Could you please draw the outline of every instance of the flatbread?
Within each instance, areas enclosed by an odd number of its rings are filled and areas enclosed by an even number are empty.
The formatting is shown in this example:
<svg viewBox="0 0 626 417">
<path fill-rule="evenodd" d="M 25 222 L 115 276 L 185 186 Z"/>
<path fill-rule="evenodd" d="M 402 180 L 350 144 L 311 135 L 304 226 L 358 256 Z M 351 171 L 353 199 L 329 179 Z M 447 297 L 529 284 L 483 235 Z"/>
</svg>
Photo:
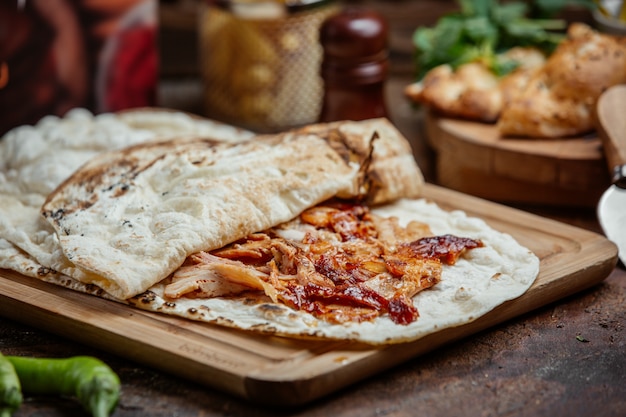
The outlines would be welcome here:
<svg viewBox="0 0 626 417">
<path fill-rule="evenodd" d="M 64 273 L 86 284 L 95 284 L 117 299 L 126 299 L 142 292 L 164 278 L 181 265 L 187 256 L 198 251 L 215 249 L 251 233 L 268 228 L 291 219 L 305 209 L 332 197 L 351 198 L 366 196 L 369 202 L 379 203 L 404 196 L 418 196 L 424 179 L 411 155 L 409 143 L 385 119 L 363 122 L 345 122 L 332 126 L 316 126 L 317 134 L 304 130 L 275 135 L 258 136 L 247 142 L 228 144 L 202 139 L 185 138 L 157 144 L 141 145 L 98 156 L 83 166 L 49 196 L 41 211 L 56 232 L 64 257 L 59 256 L 50 268 Z M 339 127 L 346 127 L 349 134 L 345 134 Z"/>
<path fill-rule="evenodd" d="M 485 246 L 470 251 L 454 264 L 443 268 L 441 280 L 437 285 L 416 295 L 413 300 L 419 311 L 419 319 L 407 325 L 396 324 L 386 316 L 360 323 L 331 323 L 286 306 L 268 302 L 267 297 L 222 297 L 207 299 L 182 298 L 173 301 L 164 296 L 168 273 L 130 298 L 121 297 L 100 281 L 101 276 L 69 259 L 77 247 L 63 247 L 60 240 L 65 237 L 83 242 L 71 229 L 72 223 L 57 222 L 49 223 L 39 215 L 46 188 L 37 183 L 17 185 L 15 167 L 6 169 L 7 159 L 1 172 L 0 229 L 0 266 L 58 285 L 148 310 L 265 334 L 360 341 L 375 344 L 399 343 L 414 340 L 442 329 L 468 323 L 499 305 L 524 293 L 536 278 L 539 267 L 538 258 L 508 235 L 493 230 L 482 220 L 469 217 L 462 211 L 446 212 L 427 200 L 397 198 L 419 194 L 423 180 L 412 158 L 408 144 L 386 120 L 356 122 L 315 125 L 283 135 L 258 137 L 248 144 L 246 137 L 232 137 L 217 141 L 188 135 L 178 139 L 130 147 L 123 151 L 102 154 L 88 162 L 51 195 L 45 208 L 50 215 L 62 209 L 70 213 L 77 207 L 86 207 L 81 215 L 98 206 L 104 195 L 116 195 L 116 191 L 127 191 L 123 180 L 152 187 L 158 203 L 163 203 L 159 187 L 174 183 L 188 173 L 179 162 L 168 166 L 170 176 L 155 168 L 153 177 L 139 175 L 165 161 L 185 160 L 199 162 L 204 154 L 237 155 L 237 165 L 215 163 L 226 171 L 236 174 L 255 160 L 255 150 L 261 152 L 276 144 L 290 144 L 283 150 L 303 171 L 309 162 L 294 157 L 291 152 L 311 144 L 311 155 L 335 152 L 332 167 L 325 166 L 323 180 L 333 180 L 335 195 L 358 196 L 366 190 L 371 192 L 368 204 L 374 204 L 373 212 L 379 215 L 399 217 L 401 225 L 413 220 L 427 223 L 434 234 L 452 234 L 481 240 Z M 158 207 L 149 199 L 140 200 L 140 205 L 129 204 L 113 212 L 103 209 L 100 214 L 106 218 L 82 217 L 88 226 L 92 220 L 105 226 L 102 234 L 88 232 L 85 237 L 105 244 L 96 248 L 105 252 L 129 236 L 133 242 L 139 235 L 107 230 L 107 218 L 117 218 L 124 228 L 126 219 L 139 226 L 146 207 Z M 189 232 L 197 233 L 194 223 L 188 221 L 193 204 L 176 205 L 166 201 L 161 207 L 174 208 L 174 226 L 178 217 L 182 217 L 187 228 L 173 228 L 175 238 L 187 238 Z M 127 262 L 135 262 L 136 272 L 143 274 L 142 267 L 158 258 L 159 254 L 140 253 L 143 243 Z M 304 189 L 317 191 L 320 199 L 332 187 L 328 181 L 310 189 L 311 177 L 301 175 L 295 184 Z M 317 204 L 311 194 L 306 193 L 290 207 L 298 214 L 302 207 Z M 231 205 L 223 219 L 245 219 L 239 205 Z M 277 193 L 283 206 L 296 189 L 291 182 L 285 194 Z M 83 194 L 69 197 L 68 201 L 59 198 L 65 190 L 82 190 Z M 203 251 L 234 238 L 235 233 L 228 238 L 219 237 L 213 246 L 201 245 Z M 272 214 L 269 221 L 254 223 L 276 225 L 283 220 Z M 63 152 L 64 146 L 58 143 L 48 148 L 48 153 Z M 107 260 L 113 268 L 124 265 L 119 258 Z M 179 193 L 178 197 L 188 202 L 199 197 Z M 183 261 L 192 248 L 184 248 L 177 255 Z M 92 259 L 104 260 L 103 252 L 92 252 Z M 209 233 L 224 225 L 221 221 L 215 221 Z M 259 195 L 260 208 L 275 209 L 270 205 L 263 206 L 263 195 Z M 337 180 L 332 174 L 345 172 L 350 174 Z M 238 195 L 231 186 L 223 195 Z M 155 133 L 146 136 L 148 141 L 157 141 Z M 286 167 L 283 174 L 293 173 L 293 167 Z M 243 233 L 248 230 L 247 226 L 237 230 Z M 92 199 L 99 192 L 101 200 Z M 97 184 L 106 188 L 90 188 Z M 88 208 L 79 203 L 90 202 Z M 187 179 L 198 180 L 191 174 Z M 259 187 L 268 185 L 262 181 Z"/>
<path fill-rule="evenodd" d="M 269 301 L 267 297 L 256 298 L 251 295 L 217 297 L 213 298 L 178 298 L 173 300 L 164 296 L 169 281 L 161 281 L 146 292 L 126 301 L 138 308 L 260 333 L 303 338 L 350 340 L 373 344 L 387 344 L 413 341 L 432 333 L 471 322 L 508 300 L 514 299 L 527 291 L 537 277 L 539 269 L 539 260 L 532 252 L 517 243 L 511 236 L 492 229 L 481 219 L 469 217 L 462 211 L 445 212 L 434 203 L 423 199 L 404 199 L 372 209 L 373 213 L 386 217 L 396 216 L 403 227 L 410 221 L 425 222 L 436 236 L 449 234 L 477 239 L 483 242 L 484 246 L 470 250 L 453 265 L 444 265 L 440 282 L 414 296 L 413 301 L 419 312 L 419 318 L 407 325 L 397 324 L 386 314 L 370 321 L 335 323 L 318 318 L 311 314 Z"/>
<path fill-rule="evenodd" d="M 626 38 L 599 32 L 582 23 L 573 23 L 568 29 L 567 37 L 548 58 L 545 64 L 532 72 L 503 108 L 497 126 L 502 136 L 538 138 L 558 138 L 584 134 L 593 130 L 594 126 L 593 120 L 595 105 L 602 92 L 614 85 L 626 83 Z"/>
<path fill-rule="evenodd" d="M 471 62 L 462 65 L 455 69 L 450 64 L 443 64 L 432 69 L 419 81 L 406 86 L 404 93 L 411 101 L 425 105 L 438 114 L 447 117 L 452 117 L 489 123 L 495 122 L 512 97 L 519 91 L 519 85 L 525 83 L 528 75 L 545 63 L 545 55 L 535 48 L 515 47 L 504 53 L 502 57 L 518 63 L 518 67 L 512 72 L 504 76 L 497 76 L 483 61 Z"/>
<path fill-rule="evenodd" d="M 51 116 L 45 117 L 33 126 L 19 126 L 6 133 L 0 140 L 0 268 L 11 269 L 28 276 L 51 282 L 61 282 L 66 286 L 85 292 L 102 294 L 104 290 L 69 277 L 71 265 L 64 257 L 54 230 L 41 216 L 40 209 L 48 194 L 88 160 L 106 151 L 119 149 L 136 144 L 166 140 L 176 137 L 208 137 L 224 142 L 232 143 L 247 140 L 253 136 L 252 132 L 207 119 L 200 119 L 184 113 L 170 110 L 146 108 L 131 110 L 118 114 L 106 113 L 95 116 L 89 110 L 77 108 L 70 111 L 63 117 Z M 65 275 L 51 268 L 52 264 L 66 264 Z"/>
<path fill-rule="evenodd" d="M 421 195 L 424 179 L 421 171 L 416 164 L 410 144 L 394 126 L 386 118 L 378 118 L 355 122 L 347 122 L 343 121 L 308 125 L 298 130 L 299 133 L 317 135 L 328 141 L 334 149 L 338 150 L 344 158 L 351 158 L 345 151 L 346 146 L 358 158 L 362 160 L 370 153 L 370 139 L 376 135 L 380 138 L 373 143 L 373 151 L 372 158 L 368 161 L 367 174 L 367 201 L 371 204 L 379 204 L 395 200 L 400 197 L 413 197 Z"/>
</svg>

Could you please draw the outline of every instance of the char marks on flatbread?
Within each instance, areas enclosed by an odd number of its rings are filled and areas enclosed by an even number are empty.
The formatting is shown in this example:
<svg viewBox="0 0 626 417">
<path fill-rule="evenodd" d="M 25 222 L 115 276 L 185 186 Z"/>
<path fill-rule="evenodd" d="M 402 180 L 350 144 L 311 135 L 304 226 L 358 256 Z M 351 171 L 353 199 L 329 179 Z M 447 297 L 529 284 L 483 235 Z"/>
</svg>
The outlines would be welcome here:
<svg viewBox="0 0 626 417">
<path fill-rule="evenodd" d="M 187 256 L 198 251 L 215 249 L 254 232 L 268 228 L 291 219 L 307 208 L 334 196 L 351 199 L 367 193 L 369 203 L 382 203 L 402 196 L 413 197 L 420 193 L 423 179 L 410 153 L 408 142 L 384 119 L 364 122 L 343 122 L 333 126 L 319 126 L 277 135 L 259 136 L 250 141 L 234 144 L 187 138 L 159 144 L 141 145 L 96 157 L 77 171 L 49 196 L 42 209 L 43 214 L 54 228 L 65 257 L 76 269 L 72 276 L 87 284 L 97 285 L 116 298 L 125 299 L 142 292 L 164 278 L 181 265 Z M 52 265 L 62 271 L 68 268 L 66 264 Z M 363 176 L 363 166 L 369 167 Z"/>
<path fill-rule="evenodd" d="M 70 277 L 81 276 L 82 272 L 69 263 L 63 255 L 54 230 L 40 215 L 40 209 L 47 196 L 75 170 L 93 157 L 101 153 L 142 143 L 161 141 L 175 137 L 209 137 L 222 142 L 241 142 L 253 136 L 252 132 L 247 131 L 207 119 L 200 119 L 184 113 L 162 109 L 131 109 L 120 114 L 104 113 L 96 116 L 84 109 L 77 108 L 70 111 L 63 117 L 51 116 L 44 117 L 36 125 L 16 127 L 0 138 L 0 268 L 11 269 L 32 277 L 58 283 L 91 294 L 93 286 Z M 58 271 L 51 268 L 53 264 L 62 269 Z"/>
<path fill-rule="evenodd" d="M 317 135 L 327 140 L 331 146 L 347 160 L 355 157 L 359 160 L 365 160 L 367 164 L 367 173 L 362 169 L 361 176 L 367 191 L 367 203 L 375 205 L 392 201 L 400 197 L 413 197 L 421 195 L 424 179 L 420 170 L 415 163 L 411 147 L 409 143 L 395 127 L 386 119 L 371 119 L 358 122 L 347 122 L 343 121 L 310 125 L 298 130 L 302 133 Z M 374 135 L 378 136 L 377 140 L 371 140 Z M 368 159 L 369 154 L 373 156 Z"/>
</svg>

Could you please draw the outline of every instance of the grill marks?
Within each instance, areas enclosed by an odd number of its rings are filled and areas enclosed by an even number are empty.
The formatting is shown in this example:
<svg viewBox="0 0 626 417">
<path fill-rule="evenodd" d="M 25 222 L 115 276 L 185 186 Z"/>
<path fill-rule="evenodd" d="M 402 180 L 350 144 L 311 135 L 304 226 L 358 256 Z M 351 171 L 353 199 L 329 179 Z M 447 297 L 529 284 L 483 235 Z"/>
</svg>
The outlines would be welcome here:
<svg viewBox="0 0 626 417">
<path fill-rule="evenodd" d="M 143 173 L 170 155 L 168 150 L 175 141 L 135 145 L 122 150 L 111 152 L 103 156 L 104 160 L 92 166 L 88 164 L 80 169 L 71 177 L 57 188 L 61 189 L 69 186 L 84 189 L 83 195 L 88 195 L 89 199 L 66 201 L 62 208 L 55 210 L 42 210 L 43 217 L 51 220 L 58 224 L 65 217 L 82 210 L 86 210 L 97 203 L 101 197 L 120 198 L 130 191 L 135 184 L 135 180 Z M 194 139 L 193 144 L 200 149 L 236 146 L 233 144 L 226 144 L 210 139 Z M 137 150 L 145 151 L 153 154 L 153 158 L 137 158 Z M 200 165 L 207 164 L 206 158 L 192 161 L 193 164 Z M 56 192 L 53 192 L 48 199 L 56 198 Z M 112 170 L 107 161 L 116 166 Z M 70 234 L 69 229 L 65 234 Z"/>
<path fill-rule="evenodd" d="M 144 291 L 166 277 L 191 254 L 214 249 L 259 230 L 263 230 L 292 218 L 306 208 L 332 197 L 355 198 L 367 193 L 368 202 L 380 204 L 402 197 L 415 197 L 421 189 L 422 176 L 409 152 L 410 145 L 387 120 L 326 124 L 276 135 L 260 135 L 249 141 L 224 145 L 187 137 L 99 155 L 80 168 L 48 198 L 41 212 L 54 228 L 65 256 L 72 259 L 77 276 L 86 270 L 99 277 L 109 293 L 116 297 L 126 299 Z M 385 185 L 375 193 L 359 180 L 359 172 L 364 176 L 377 174 Z M 330 147 L 328 136 L 335 137 L 337 148 Z"/>
</svg>

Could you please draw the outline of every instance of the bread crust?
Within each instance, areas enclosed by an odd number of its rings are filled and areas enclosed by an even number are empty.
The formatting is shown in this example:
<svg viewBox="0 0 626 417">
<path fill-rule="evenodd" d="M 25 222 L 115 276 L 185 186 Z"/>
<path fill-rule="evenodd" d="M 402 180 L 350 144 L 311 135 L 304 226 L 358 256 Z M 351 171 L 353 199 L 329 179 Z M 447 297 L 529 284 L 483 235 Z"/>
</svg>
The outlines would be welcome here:
<svg viewBox="0 0 626 417">
<path fill-rule="evenodd" d="M 502 136 L 518 136 L 536 138 L 558 138 L 584 134 L 593 130 L 593 114 L 596 103 L 602 92 L 614 85 L 626 82 L 626 39 L 600 33 L 581 23 L 575 23 L 570 26 L 567 39 L 561 43 L 545 64 L 534 72 L 505 105 L 498 121 L 497 126 Z"/>
</svg>

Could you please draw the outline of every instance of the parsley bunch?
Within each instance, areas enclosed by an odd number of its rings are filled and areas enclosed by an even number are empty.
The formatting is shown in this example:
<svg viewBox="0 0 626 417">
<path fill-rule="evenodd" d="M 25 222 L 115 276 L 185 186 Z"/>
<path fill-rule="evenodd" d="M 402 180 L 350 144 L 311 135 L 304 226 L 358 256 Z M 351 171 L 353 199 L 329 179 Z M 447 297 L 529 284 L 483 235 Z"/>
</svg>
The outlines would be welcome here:
<svg viewBox="0 0 626 417">
<path fill-rule="evenodd" d="M 434 27 L 420 27 L 413 33 L 413 43 L 416 48 L 415 56 L 418 80 L 422 78 L 430 69 L 442 64 L 448 64 L 455 68 L 467 62 L 482 61 L 497 75 L 503 75 L 513 70 L 519 63 L 503 58 L 502 53 L 515 46 L 529 46 L 536 47 L 549 54 L 564 37 L 565 21 L 547 18 L 543 19 L 534 19 L 527 17 L 529 5 L 524 2 L 509 2 L 501 4 L 496 0 L 458 0 L 460 11 L 442 16 Z"/>
</svg>

